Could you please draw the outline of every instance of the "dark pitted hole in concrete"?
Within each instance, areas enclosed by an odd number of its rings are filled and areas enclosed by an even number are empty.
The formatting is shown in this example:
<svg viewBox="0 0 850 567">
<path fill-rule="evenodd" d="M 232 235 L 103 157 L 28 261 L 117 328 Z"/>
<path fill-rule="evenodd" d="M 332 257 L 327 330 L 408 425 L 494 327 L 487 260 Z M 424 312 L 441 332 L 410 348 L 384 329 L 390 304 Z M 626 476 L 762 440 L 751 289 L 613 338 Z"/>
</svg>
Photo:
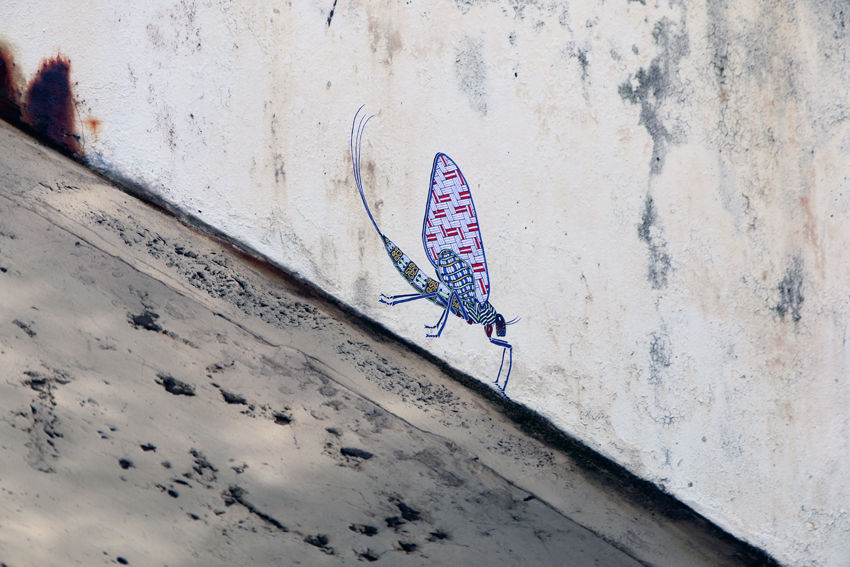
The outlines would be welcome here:
<svg viewBox="0 0 850 567">
<path fill-rule="evenodd" d="M 378 561 L 379 557 L 373 550 L 367 549 L 365 552 L 357 554 L 359 558 L 365 559 L 370 562 Z"/>
<path fill-rule="evenodd" d="M 384 520 L 389 528 L 396 529 L 405 523 L 397 516 L 392 516 L 394 517 L 389 517 Z"/>
<path fill-rule="evenodd" d="M 247 401 L 243 396 L 236 394 L 231 393 L 224 390 L 220 388 L 220 391 L 226 403 L 230 404 L 234 404 L 247 405 Z"/>
<path fill-rule="evenodd" d="M 428 539 L 429 542 L 433 542 L 439 540 L 443 540 L 449 538 L 448 534 L 440 530 L 429 533 L 430 537 Z"/>
<path fill-rule="evenodd" d="M 418 546 L 414 543 L 406 543 L 401 541 L 397 541 L 401 547 L 405 552 L 410 553 L 416 550 Z"/>
<path fill-rule="evenodd" d="M 274 412 L 274 420 L 276 424 L 281 425 L 287 425 L 291 423 L 292 419 L 287 415 L 281 412 Z"/>
<path fill-rule="evenodd" d="M 119 459 L 119 464 L 121 468 L 126 470 L 130 468 L 135 468 L 134 465 L 132 461 L 128 459 L 122 458 L 123 459 Z"/>
<path fill-rule="evenodd" d="M 419 520 L 422 513 L 411 508 L 404 503 L 400 502 L 396 505 L 402 513 L 402 518 L 409 521 L 414 522 Z"/>
<path fill-rule="evenodd" d="M 148 444 L 144 444 L 140 445 L 141 449 L 145 452 L 156 451 L 156 446 L 152 445 L 154 444 L 146 443 Z"/>
<path fill-rule="evenodd" d="M 116 558 L 116 561 L 120 564 L 125 565 L 129 565 L 129 561 L 124 558 L 120 556 Z"/>
<path fill-rule="evenodd" d="M 347 457 L 354 457 L 366 460 L 370 459 L 374 455 L 364 450 L 354 448 L 344 447 L 340 449 L 341 454 Z"/>
<path fill-rule="evenodd" d="M 162 331 L 162 327 L 155 323 L 155 320 L 159 318 L 159 315 L 153 312 L 147 310 L 139 315 L 130 315 L 130 323 L 136 327 L 151 331 L 158 332 Z"/>
<path fill-rule="evenodd" d="M 158 374 L 158 380 L 155 381 L 164 387 L 166 391 L 174 395 L 194 396 L 195 394 L 193 385 L 186 383 L 164 374 Z"/>
<path fill-rule="evenodd" d="M 354 532 L 371 537 L 378 533 L 378 529 L 374 526 L 359 524 L 353 524 L 348 528 Z"/>
</svg>

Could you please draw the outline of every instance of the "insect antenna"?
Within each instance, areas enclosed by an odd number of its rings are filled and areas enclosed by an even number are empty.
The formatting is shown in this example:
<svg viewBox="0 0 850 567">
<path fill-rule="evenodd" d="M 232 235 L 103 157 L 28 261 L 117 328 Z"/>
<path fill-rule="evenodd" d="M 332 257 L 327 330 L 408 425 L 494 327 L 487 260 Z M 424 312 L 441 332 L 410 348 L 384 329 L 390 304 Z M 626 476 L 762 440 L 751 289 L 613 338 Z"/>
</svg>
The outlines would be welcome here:
<svg viewBox="0 0 850 567">
<path fill-rule="evenodd" d="M 505 325 L 511 325 L 517 323 L 521 320 L 521 317 L 516 317 L 510 321 L 506 322 Z"/>
<path fill-rule="evenodd" d="M 355 115 L 352 125 L 352 133 L 350 141 L 350 147 L 354 177 L 356 185 L 369 218 L 379 235 L 383 235 L 372 215 L 367 203 L 362 185 L 361 174 L 361 157 L 362 137 L 366 125 L 375 115 L 368 116 L 363 114 L 358 121 L 358 116 L 365 105 L 362 105 Z"/>
</svg>

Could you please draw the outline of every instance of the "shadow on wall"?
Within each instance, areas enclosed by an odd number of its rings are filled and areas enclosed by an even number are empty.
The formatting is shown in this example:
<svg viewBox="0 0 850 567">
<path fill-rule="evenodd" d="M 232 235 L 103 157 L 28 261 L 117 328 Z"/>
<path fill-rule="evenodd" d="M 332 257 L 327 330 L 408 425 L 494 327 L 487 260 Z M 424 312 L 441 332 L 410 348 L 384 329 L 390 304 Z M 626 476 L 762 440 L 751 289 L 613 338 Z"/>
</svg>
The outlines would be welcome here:
<svg viewBox="0 0 850 567">
<path fill-rule="evenodd" d="M 70 61 L 59 52 L 55 57 L 44 60 L 35 76 L 24 90 L 21 86 L 23 82 L 21 74 L 18 70 L 10 51 L 0 43 L 0 118 L 23 130 L 65 154 L 79 157 L 83 154 L 81 138 L 76 129 L 75 109 L 70 80 Z"/>
</svg>

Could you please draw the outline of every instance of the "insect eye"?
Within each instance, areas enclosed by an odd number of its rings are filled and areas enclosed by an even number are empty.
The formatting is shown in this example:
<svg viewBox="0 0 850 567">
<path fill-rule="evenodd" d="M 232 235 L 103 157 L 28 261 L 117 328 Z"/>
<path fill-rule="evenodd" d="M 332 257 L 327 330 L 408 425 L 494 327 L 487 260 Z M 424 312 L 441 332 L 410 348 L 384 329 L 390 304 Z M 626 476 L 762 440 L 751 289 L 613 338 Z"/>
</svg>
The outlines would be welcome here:
<svg viewBox="0 0 850 567">
<path fill-rule="evenodd" d="M 493 328 L 492 324 L 487 324 L 485 327 L 485 331 L 489 339 L 490 336 L 491 338 Z"/>
<path fill-rule="evenodd" d="M 506 334 L 506 325 L 504 317 L 500 314 L 497 314 L 495 324 L 496 322 L 496 333 L 498 337 L 504 337 Z"/>
</svg>

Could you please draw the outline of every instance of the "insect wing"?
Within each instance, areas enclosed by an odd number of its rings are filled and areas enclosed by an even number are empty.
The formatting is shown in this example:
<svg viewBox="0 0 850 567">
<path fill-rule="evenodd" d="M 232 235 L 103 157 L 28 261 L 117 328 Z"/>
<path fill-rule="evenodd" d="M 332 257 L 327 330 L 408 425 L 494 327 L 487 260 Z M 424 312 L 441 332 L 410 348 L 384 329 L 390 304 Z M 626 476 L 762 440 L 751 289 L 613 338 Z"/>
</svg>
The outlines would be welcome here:
<svg viewBox="0 0 850 567">
<path fill-rule="evenodd" d="M 435 156 L 431 179 L 431 185 L 427 202 L 422 234 L 424 247 L 429 260 L 439 273 L 438 258 L 439 252 L 448 248 L 468 263 L 473 272 L 475 296 L 481 304 L 489 298 L 489 280 L 483 242 L 480 232 L 470 189 L 459 168 L 452 159 L 441 152 Z"/>
</svg>

